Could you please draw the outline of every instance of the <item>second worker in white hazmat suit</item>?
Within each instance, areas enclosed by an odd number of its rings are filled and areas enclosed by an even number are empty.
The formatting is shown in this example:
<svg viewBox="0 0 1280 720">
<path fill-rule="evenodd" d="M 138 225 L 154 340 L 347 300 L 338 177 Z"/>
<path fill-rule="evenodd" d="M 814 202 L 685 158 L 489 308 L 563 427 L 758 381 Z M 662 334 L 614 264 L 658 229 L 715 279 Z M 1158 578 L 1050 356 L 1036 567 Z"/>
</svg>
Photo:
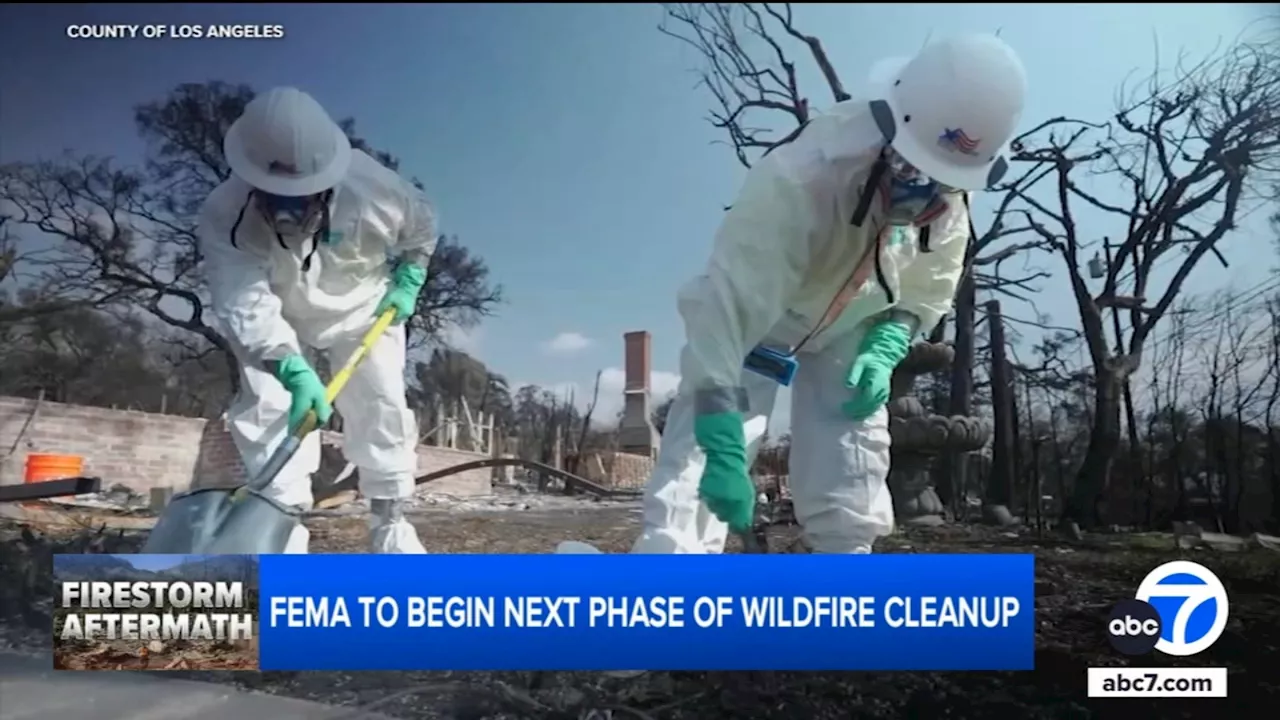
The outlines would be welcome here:
<svg viewBox="0 0 1280 720">
<path fill-rule="evenodd" d="M 241 389 L 227 415 L 232 436 L 250 475 L 263 466 L 276 446 L 313 410 L 322 425 L 332 414 L 322 382 L 303 355 L 304 346 L 326 353 L 336 365 L 346 362 L 383 310 L 395 308 L 396 322 L 372 347 L 335 402 L 344 419 L 343 452 L 358 469 L 360 490 L 371 502 L 370 540 L 373 553 L 425 553 L 414 527 L 402 517 L 402 503 L 415 488 L 417 425 L 405 399 L 406 333 L 402 323 L 413 313 L 436 242 L 434 213 L 421 191 L 367 154 L 352 148 L 346 135 L 313 98 L 297 89 L 279 88 L 256 96 L 227 132 L 223 150 L 233 175 L 210 194 L 199 216 L 199 241 L 215 313 L 242 368 Z M 264 493 L 280 503 L 305 509 L 312 505 L 311 475 L 320 468 L 320 439 L 313 432 Z M 299 525 L 285 552 L 306 552 L 309 534 Z"/>
<path fill-rule="evenodd" d="M 865 553 L 895 525 L 888 483 L 890 441 L 886 408 L 890 376 L 916 336 L 932 329 L 949 309 L 963 268 L 969 231 L 968 192 L 995 185 L 1008 167 L 1002 156 L 1023 110 L 1026 80 L 1020 60 L 1001 39 L 973 34 L 928 44 L 915 58 L 884 61 L 874 70 L 869 98 L 845 101 L 808 123 L 792 141 L 775 148 L 753 166 L 719 230 L 707 270 L 684 286 L 677 300 L 688 338 L 680 359 L 681 385 L 666 422 L 658 460 L 644 497 L 644 528 L 632 551 L 642 553 L 722 553 L 729 530 L 748 532 L 757 496 L 748 471 L 763 436 L 780 385 L 792 385 L 790 481 L 796 516 L 809 550 L 820 553 Z M 582 544 L 564 543 L 560 552 L 583 552 Z"/>
</svg>

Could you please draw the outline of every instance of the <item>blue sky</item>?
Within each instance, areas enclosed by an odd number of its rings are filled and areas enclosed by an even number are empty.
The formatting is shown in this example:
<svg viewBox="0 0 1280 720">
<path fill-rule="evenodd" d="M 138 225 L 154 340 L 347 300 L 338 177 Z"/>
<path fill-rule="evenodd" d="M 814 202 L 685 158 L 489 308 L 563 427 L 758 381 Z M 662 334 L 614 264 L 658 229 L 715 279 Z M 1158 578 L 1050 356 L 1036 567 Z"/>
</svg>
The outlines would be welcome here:
<svg viewBox="0 0 1280 720">
<path fill-rule="evenodd" d="M 514 382 L 578 388 L 587 395 L 596 370 L 606 369 L 603 403 L 609 412 L 620 406 L 622 333 L 647 328 L 652 334 L 657 389 L 671 390 L 682 333 L 673 298 L 679 284 L 702 268 L 722 207 L 730 202 L 743 171 L 705 119 L 709 97 L 693 87 L 696 55 L 654 29 L 663 15 L 657 5 L 255 5 L 91 5 L 3 7 L 0 15 L 0 162 L 54 156 L 66 148 L 137 161 L 143 149 L 132 128 L 131 106 L 160 97 L 177 83 L 218 79 L 266 87 L 291 84 L 314 94 L 336 117 L 355 116 L 361 135 L 402 157 L 402 171 L 422 179 L 440 212 L 442 227 L 486 259 L 509 301 L 477 330 L 453 339 Z M 996 30 L 1022 54 L 1031 82 L 1024 126 L 1054 115 L 1106 118 L 1114 104 L 1114 87 L 1133 70 L 1152 67 L 1156 38 L 1166 57 L 1180 47 L 1199 54 L 1234 36 L 1268 8 L 1259 4 L 1016 4 L 1012 5 L 836 4 L 797 7 L 798 26 L 820 35 L 848 88 L 856 94 L 875 59 L 914 51 L 928 36 L 968 30 Z M 272 23 L 286 28 L 283 40 L 67 40 L 68 23 Z M 1267 268 L 1243 260 L 1269 246 L 1261 222 L 1252 222 L 1225 248 L 1231 270 L 1205 264 L 1192 278 L 1192 290 L 1204 291 L 1229 282 L 1253 285 Z M 1058 272 L 1039 297 L 1039 310 L 1074 325 L 1065 278 Z M 830 102 L 812 68 L 804 64 L 802 80 L 816 106 Z M 790 404 L 783 401 L 777 415 L 786 423 Z M 1040 264 L 1056 272 L 1053 258 Z"/>
</svg>

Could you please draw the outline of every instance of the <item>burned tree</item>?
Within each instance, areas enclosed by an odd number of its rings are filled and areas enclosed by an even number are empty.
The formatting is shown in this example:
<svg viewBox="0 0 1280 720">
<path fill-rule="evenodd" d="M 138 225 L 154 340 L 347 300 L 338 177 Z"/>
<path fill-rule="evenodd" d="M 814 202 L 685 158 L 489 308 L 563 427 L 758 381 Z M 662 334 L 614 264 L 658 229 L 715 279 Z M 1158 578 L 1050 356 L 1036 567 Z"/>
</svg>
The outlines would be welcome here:
<svg viewBox="0 0 1280 720">
<path fill-rule="evenodd" d="M 1113 459 L 1120 447 L 1122 394 L 1128 378 L 1139 368 L 1145 344 L 1178 296 L 1189 275 L 1206 255 L 1225 263 L 1218 246 L 1273 185 L 1280 153 L 1280 55 L 1266 41 L 1240 42 L 1196 65 L 1153 74 L 1140 88 L 1122 94 L 1119 110 L 1105 126 L 1061 120 L 1027 142 L 1021 158 L 1050 167 L 1050 185 L 1041 193 L 1018 192 L 1023 215 L 1036 234 L 1057 253 L 1066 272 L 1078 310 L 1094 376 L 1093 421 L 1088 447 L 1065 518 L 1085 524 L 1099 523 Z M 1091 263 L 1086 254 L 1102 233 L 1086 236 L 1080 217 L 1102 217 L 1117 238 L 1107 263 L 1099 252 Z M 1105 314 L 1113 309 L 1125 321 L 1117 344 L 1109 337 Z M 1094 187 L 1109 181 L 1125 198 L 1114 202 Z M 1100 292 L 1089 288 L 1088 274 L 1102 281 Z"/>
<path fill-rule="evenodd" d="M 699 71 L 700 84 L 710 92 L 716 103 L 710 114 L 710 123 L 727 134 L 740 163 L 748 169 L 757 157 L 795 138 L 810 119 L 810 100 L 800 91 L 795 64 L 783 47 L 782 37 L 803 44 L 822 74 L 835 103 L 851 99 L 818 38 L 801 32 L 795 27 L 791 4 L 747 3 L 682 3 L 663 5 L 667 16 L 658 30 L 691 46 L 701 55 L 706 66 Z M 753 120 L 762 112 L 788 117 L 789 130 L 783 131 L 756 125 Z M 769 58 L 756 59 L 748 46 L 757 40 L 769 48 Z"/>
<path fill-rule="evenodd" d="M 115 292 L 92 292 L 73 295 L 64 292 L 64 278 L 58 273 L 49 272 L 43 267 L 44 253 L 37 248 L 26 252 L 19 251 L 18 237 L 7 227 L 12 224 L 9 216 L 0 215 L 0 340 L 6 340 L 13 325 L 73 310 L 94 309 L 112 304 L 121 297 Z"/>
</svg>

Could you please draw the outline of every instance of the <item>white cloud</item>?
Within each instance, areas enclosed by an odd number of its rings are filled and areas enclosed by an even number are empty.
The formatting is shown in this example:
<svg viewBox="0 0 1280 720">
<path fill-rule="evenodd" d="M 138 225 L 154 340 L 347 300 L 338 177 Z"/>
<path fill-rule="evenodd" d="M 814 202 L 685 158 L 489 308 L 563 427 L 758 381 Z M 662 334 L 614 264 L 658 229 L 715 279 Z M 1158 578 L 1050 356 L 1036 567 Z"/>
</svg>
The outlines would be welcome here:
<svg viewBox="0 0 1280 720">
<path fill-rule="evenodd" d="M 544 351 L 551 354 L 562 355 L 569 355 L 580 351 L 591 345 L 592 341 L 581 333 L 569 331 L 560 333 L 543 344 Z"/>
<path fill-rule="evenodd" d="M 602 371 L 600 379 L 600 394 L 594 416 L 601 424 L 612 424 L 624 406 L 623 392 L 625 385 L 625 373 L 622 368 L 612 367 Z M 650 382 L 651 408 L 675 393 L 680 381 L 680 376 L 676 373 L 661 371 L 651 371 Z M 590 402 L 590 389 L 581 400 L 584 404 Z"/>
</svg>

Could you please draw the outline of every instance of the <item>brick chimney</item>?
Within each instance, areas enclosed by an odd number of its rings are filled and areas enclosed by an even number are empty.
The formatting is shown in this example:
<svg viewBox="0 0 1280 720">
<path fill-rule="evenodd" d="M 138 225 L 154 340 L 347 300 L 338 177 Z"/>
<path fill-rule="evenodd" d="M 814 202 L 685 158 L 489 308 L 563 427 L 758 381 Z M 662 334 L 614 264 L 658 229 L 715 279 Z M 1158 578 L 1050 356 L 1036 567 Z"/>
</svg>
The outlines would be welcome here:
<svg viewBox="0 0 1280 720">
<path fill-rule="evenodd" d="M 651 457 L 655 457 L 659 442 L 659 436 L 652 423 L 650 386 L 651 368 L 651 336 L 646 330 L 624 333 L 624 408 L 619 430 L 619 448 L 623 452 Z"/>
</svg>

